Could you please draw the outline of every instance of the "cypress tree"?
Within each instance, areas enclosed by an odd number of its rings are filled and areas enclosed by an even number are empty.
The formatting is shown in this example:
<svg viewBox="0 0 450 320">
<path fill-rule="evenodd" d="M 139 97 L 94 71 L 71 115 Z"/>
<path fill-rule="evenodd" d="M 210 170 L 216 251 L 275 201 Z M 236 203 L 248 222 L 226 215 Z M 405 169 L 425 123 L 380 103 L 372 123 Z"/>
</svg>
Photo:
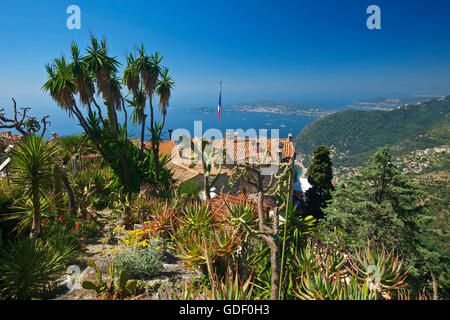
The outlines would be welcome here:
<svg viewBox="0 0 450 320">
<path fill-rule="evenodd" d="M 323 145 L 315 148 L 312 160 L 307 172 L 308 181 L 312 186 L 307 192 L 307 210 L 308 214 L 312 215 L 316 218 L 323 218 L 324 215 L 323 210 L 326 206 L 328 200 L 331 200 L 331 193 L 334 189 L 332 182 L 332 163 L 330 157 L 330 151 L 328 147 Z"/>
</svg>

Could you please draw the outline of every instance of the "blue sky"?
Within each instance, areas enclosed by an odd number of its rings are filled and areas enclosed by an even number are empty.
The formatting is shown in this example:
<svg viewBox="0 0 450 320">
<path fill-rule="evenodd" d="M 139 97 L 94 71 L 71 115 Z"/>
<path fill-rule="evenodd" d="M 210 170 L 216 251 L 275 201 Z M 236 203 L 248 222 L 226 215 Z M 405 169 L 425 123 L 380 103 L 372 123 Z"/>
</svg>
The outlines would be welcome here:
<svg viewBox="0 0 450 320">
<path fill-rule="evenodd" d="M 108 39 L 111 53 L 124 62 L 124 54 L 142 43 L 151 51 L 159 51 L 177 82 L 171 105 L 176 107 L 199 106 L 217 106 L 219 80 L 223 80 L 225 105 L 249 100 L 272 99 L 302 103 L 335 104 L 349 99 L 380 96 L 402 96 L 418 94 L 450 94 L 450 1 L 363 0 L 321 1 L 233 1 L 129 1 L 108 0 L 96 1 L 48 1 L 42 2 L 17 0 L 0 2 L 0 106 L 11 106 L 10 98 L 14 96 L 19 103 L 45 109 L 54 104 L 40 88 L 45 81 L 44 64 L 63 53 L 67 54 L 70 42 L 74 40 L 83 48 L 88 42 L 90 32 Z M 81 30 L 67 30 L 66 25 L 66 9 L 71 3 L 81 7 Z M 367 30 L 366 25 L 366 9 L 371 3 L 381 7 L 381 30 Z"/>
</svg>

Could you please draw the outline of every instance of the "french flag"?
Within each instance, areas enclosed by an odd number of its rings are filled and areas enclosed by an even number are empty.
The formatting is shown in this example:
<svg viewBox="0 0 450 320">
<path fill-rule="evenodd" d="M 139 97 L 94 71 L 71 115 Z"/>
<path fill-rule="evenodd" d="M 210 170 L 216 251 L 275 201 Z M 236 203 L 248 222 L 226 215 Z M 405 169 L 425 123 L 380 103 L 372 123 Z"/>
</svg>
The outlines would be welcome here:
<svg viewBox="0 0 450 320">
<path fill-rule="evenodd" d="M 218 110 L 218 120 L 220 119 L 222 104 L 222 81 L 220 81 L 220 93 L 219 97 Z"/>
</svg>

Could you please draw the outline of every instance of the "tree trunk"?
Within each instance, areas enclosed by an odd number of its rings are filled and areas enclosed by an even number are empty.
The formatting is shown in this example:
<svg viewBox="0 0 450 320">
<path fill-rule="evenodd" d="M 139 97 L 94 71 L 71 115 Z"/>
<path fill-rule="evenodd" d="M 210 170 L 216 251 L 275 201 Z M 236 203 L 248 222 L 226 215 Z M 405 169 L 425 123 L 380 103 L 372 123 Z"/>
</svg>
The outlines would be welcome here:
<svg viewBox="0 0 450 320">
<path fill-rule="evenodd" d="M 280 248 L 279 241 L 270 239 L 266 239 L 270 249 L 271 255 L 271 300 L 277 300 L 279 299 L 280 273 Z"/>
<path fill-rule="evenodd" d="M 438 289 L 438 285 L 437 280 L 434 273 L 430 267 L 430 273 L 432 278 L 433 284 L 433 300 L 439 300 Z"/>
<path fill-rule="evenodd" d="M 140 139 L 141 143 L 140 150 L 140 157 L 142 161 L 144 157 L 145 142 L 144 140 L 145 134 L 145 125 L 146 115 L 142 114 L 142 121 L 141 134 Z"/>
<path fill-rule="evenodd" d="M 33 191 L 33 196 L 32 194 L 33 201 L 33 215 L 32 226 L 30 235 L 30 239 L 34 242 L 40 238 L 41 228 L 40 210 L 41 211 L 40 205 L 40 201 L 39 192 L 37 191 Z"/>
<path fill-rule="evenodd" d="M 259 171 L 257 174 L 257 185 L 258 195 L 257 199 L 258 201 L 257 205 L 258 209 L 259 227 L 260 231 L 263 235 L 262 237 L 268 245 L 270 250 L 271 270 L 271 300 L 279 300 L 280 276 L 280 268 L 281 264 L 280 257 L 280 244 L 278 240 L 278 233 L 279 219 L 278 210 L 275 210 L 273 218 L 273 223 L 271 235 L 267 235 L 268 228 L 265 223 L 264 202 L 264 192 L 263 177 Z"/>
<path fill-rule="evenodd" d="M 73 191 L 70 185 L 69 181 L 65 172 L 63 168 L 57 165 L 56 164 L 56 168 L 60 176 L 65 190 L 68 196 L 69 212 L 71 215 L 75 216 L 77 211 L 77 208 Z"/>
<path fill-rule="evenodd" d="M 206 174 L 207 172 L 206 163 L 203 158 L 203 154 L 202 157 L 202 164 L 203 174 L 204 186 L 206 202 L 209 204 L 207 205 L 211 205 L 210 188 L 208 177 Z"/>
</svg>

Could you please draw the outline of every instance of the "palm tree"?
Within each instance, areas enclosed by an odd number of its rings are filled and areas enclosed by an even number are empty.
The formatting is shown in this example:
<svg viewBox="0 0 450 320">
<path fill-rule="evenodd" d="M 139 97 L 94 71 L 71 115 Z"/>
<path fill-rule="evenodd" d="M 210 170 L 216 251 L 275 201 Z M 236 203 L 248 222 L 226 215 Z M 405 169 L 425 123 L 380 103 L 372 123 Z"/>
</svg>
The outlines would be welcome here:
<svg viewBox="0 0 450 320">
<path fill-rule="evenodd" d="M 146 94 L 144 90 L 139 89 L 133 93 L 133 99 L 126 99 L 129 106 L 134 108 L 132 114 L 132 120 L 134 125 L 139 124 L 141 125 L 140 143 L 141 143 L 140 147 L 141 157 L 142 160 L 143 156 L 145 144 L 144 142 L 145 128 L 145 123 L 146 115 L 144 111 L 146 102 Z"/>
<path fill-rule="evenodd" d="M 160 62 L 162 61 L 162 57 L 160 57 L 158 52 L 151 56 L 146 55 L 144 46 L 142 45 L 138 50 L 138 55 L 135 61 L 135 67 L 141 78 L 143 88 L 145 91 L 149 100 L 150 114 L 150 129 L 152 137 L 152 147 L 155 169 L 155 180 L 158 180 L 159 174 L 159 155 L 158 151 L 160 132 L 163 130 L 157 130 L 154 119 L 154 112 L 152 99 L 158 83 L 158 79 L 161 72 Z"/>
<path fill-rule="evenodd" d="M 53 164 L 57 154 L 57 150 L 53 143 L 49 143 L 39 135 L 30 135 L 22 142 L 17 145 L 11 152 L 11 157 L 14 169 L 14 172 L 11 180 L 25 191 L 25 196 L 31 198 L 33 206 L 33 215 L 30 239 L 34 241 L 40 237 L 41 225 L 41 204 L 40 199 L 47 196 L 53 177 Z"/>
<path fill-rule="evenodd" d="M 167 112 L 167 108 L 169 107 L 169 100 L 171 96 L 171 90 L 172 90 L 175 83 L 172 78 L 169 74 L 168 72 L 168 68 L 163 67 L 161 74 L 161 80 L 158 81 L 157 87 L 156 91 L 160 98 L 158 105 L 160 109 L 163 119 L 162 126 L 164 126 L 166 116 Z"/>
<path fill-rule="evenodd" d="M 161 137 L 162 132 L 165 122 L 167 111 L 168 106 L 169 108 L 169 100 L 171 95 L 171 91 L 175 83 L 171 77 L 168 72 L 168 68 L 163 67 L 161 71 L 161 80 L 158 81 L 157 85 L 156 92 L 160 97 L 158 105 L 160 109 L 163 118 L 161 126 L 157 126 L 159 130 L 154 130 L 157 131 L 157 139 L 153 139 L 158 142 L 155 145 L 154 150 L 155 172 L 155 179 L 158 179 L 159 175 L 159 144 Z"/>
</svg>

